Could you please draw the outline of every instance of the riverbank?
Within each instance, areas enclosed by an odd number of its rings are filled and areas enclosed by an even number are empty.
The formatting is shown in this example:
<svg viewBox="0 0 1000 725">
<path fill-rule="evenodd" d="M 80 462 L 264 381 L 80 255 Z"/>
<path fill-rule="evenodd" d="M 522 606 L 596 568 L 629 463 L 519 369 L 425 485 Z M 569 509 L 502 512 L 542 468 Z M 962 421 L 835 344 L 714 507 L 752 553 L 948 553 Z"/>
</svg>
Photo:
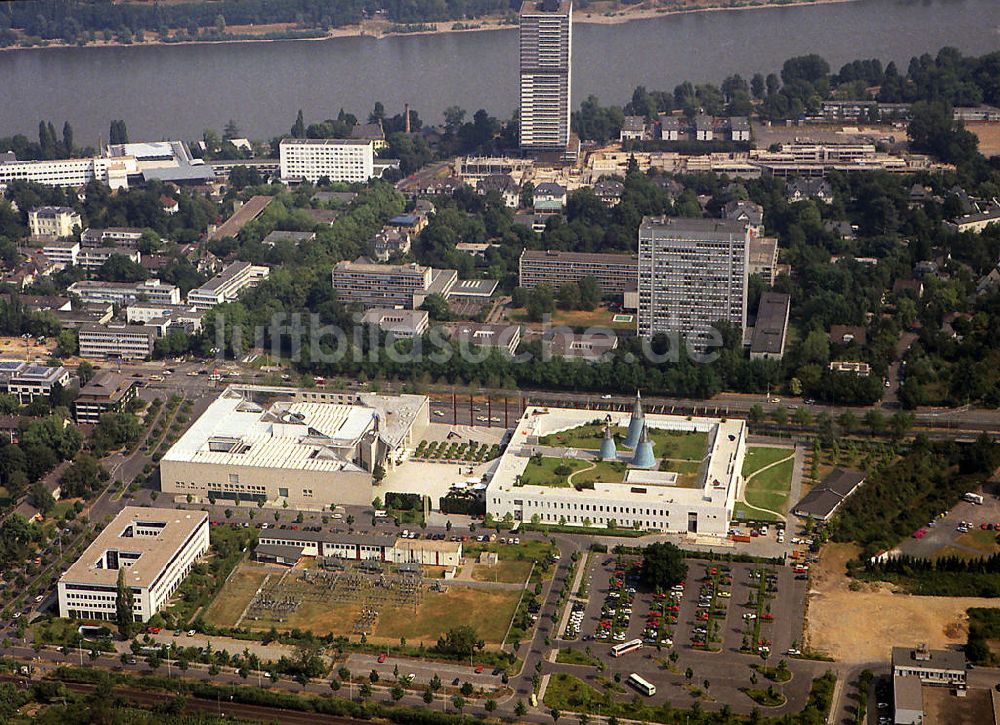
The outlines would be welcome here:
<svg viewBox="0 0 1000 725">
<path fill-rule="evenodd" d="M 516 16 L 485 16 L 471 20 L 418 23 L 404 25 L 376 20 L 331 29 L 315 37 L 298 37 L 276 38 L 265 35 L 297 31 L 293 24 L 279 24 L 248 26 L 228 26 L 227 33 L 241 37 L 195 40 L 161 40 L 156 34 L 146 33 L 142 40 L 129 43 L 99 40 L 82 45 L 54 41 L 30 46 L 15 45 L 0 49 L 7 52 L 24 50 L 66 48 L 89 48 L 205 45 L 315 41 L 323 41 L 341 38 L 364 37 L 379 39 L 394 37 L 505 30 L 517 30 Z M 848 3 L 858 0 L 752 0 L 736 5 L 733 0 L 679 0 L 689 4 L 684 7 L 652 5 L 647 2 L 625 7 L 612 3 L 596 3 L 583 10 L 575 10 L 573 19 L 576 24 L 612 25 L 642 21 L 667 16 L 715 12 L 776 9 Z"/>
</svg>

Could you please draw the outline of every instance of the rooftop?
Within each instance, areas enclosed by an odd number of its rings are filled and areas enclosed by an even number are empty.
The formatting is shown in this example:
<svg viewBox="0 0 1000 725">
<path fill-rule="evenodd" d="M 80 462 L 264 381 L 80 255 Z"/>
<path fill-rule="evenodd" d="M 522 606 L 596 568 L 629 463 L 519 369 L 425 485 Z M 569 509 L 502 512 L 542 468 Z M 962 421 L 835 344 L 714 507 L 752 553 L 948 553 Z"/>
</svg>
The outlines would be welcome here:
<svg viewBox="0 0 1000 725">
<path fill-rule="evenodd" d="M 596 253 L 574 252 L 555 250 L 532 250 L 526 249 L 522 252 L 521 260 L 536 261 L 544 260 L 564 262 L 593 263 L 616 265 L 624 264 L 637 267 L 638 261 L 638 255 L 625 253 Z"/>
<path fill-rule="evenodd" d="M 751 353 L 762 353 L 779 354 L 783 352 L 790 302 L 790 295 L 770 292 L 766 292 L 761 295 L 751 346 Z"/>
<path fill-rule="evenodd" d="M 126 570 L 126 583 L 134 587 L 151 587 L 169 562 L 201 525 L 208 521 L 208 513 L 199 511 L 186 511 L 163 508 L 144 508 L 128 506 L 124 508 L 97 537 L 74 564 L 62 576 L 59 581 L 113 586 L 117 583 L 118 570 L 105 568 L 105 553 L 115 549 L 120 555 L 128 553 L 132 563 Z M 150 524 L 145 529 L 159 529 L 155 536 L 135 535 L 135 524 Z"/>
<path fill-rule="evenodd" d="M 893 647 L 891 656 L 892 666 L 914 667 L 939 670 L 961 671 L 964 675 L 966 668 L 966 657 L 964 653 L 953 650 L 935 650 L 901 647 Z"/>
<path fill-rule="evenodd" d="M 295 145 L 306 146 L 319 146 L 328 145 L 332 146 L 347 145 L 357 145 L 359 146 L 370 145 L 374 142 L 370 139 L 338 139 L 334 138 L 324 139 L 308 139 L 286 138 L 281 140 L 280 146 L 291 146 Z"/>
<path fill-rule="evenodd" d="M 644 233 L 657 233 L 658 238 L 692 241 L 729 241 L 734 237 L 745 237 L 747 228 L 745 223 L 735 220 L 725 220 L 659 216 L 657 217 L 648 216 L 643 218 L 640 230 L 640 236 Z"/>
<path fill-rule="evenodd" d="M 83 398 L 91 400 L 98 400 L 115 402 L 121 399 L 135 383 L 134 380 L 110 371 L 102 371 L 80 389 L 78 399 Z"/>
</svg>

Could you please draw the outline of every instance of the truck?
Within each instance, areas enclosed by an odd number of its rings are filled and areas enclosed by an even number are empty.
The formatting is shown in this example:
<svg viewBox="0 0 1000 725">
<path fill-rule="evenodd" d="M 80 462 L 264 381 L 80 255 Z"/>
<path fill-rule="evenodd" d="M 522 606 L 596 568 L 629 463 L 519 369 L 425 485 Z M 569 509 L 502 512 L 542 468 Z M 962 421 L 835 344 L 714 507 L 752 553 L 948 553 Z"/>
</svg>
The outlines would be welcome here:
<svg viewBox="0 0 1000 725">
<path fill-rule="evenodd" d="M 982 495 L 970 492 L 968 492 L 963 495 L 963 499 L 968 502 L 978 505 L 982 505 L 984 503 L 984 499 Z"/>
</svg>

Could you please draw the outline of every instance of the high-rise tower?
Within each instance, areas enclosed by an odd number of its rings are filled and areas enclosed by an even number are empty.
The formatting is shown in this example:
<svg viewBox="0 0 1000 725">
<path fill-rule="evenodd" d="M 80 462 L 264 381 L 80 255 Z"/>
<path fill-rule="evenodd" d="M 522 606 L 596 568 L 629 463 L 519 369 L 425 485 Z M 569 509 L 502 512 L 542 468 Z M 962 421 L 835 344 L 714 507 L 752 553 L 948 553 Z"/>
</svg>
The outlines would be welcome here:
<svg viewBox="0 0 1000 725">
<path fill-rule="evenodd" d="M 572 0 L 526 0 L 522 6 L 520 16 L 520 143 L 523 151 L 554 151 L 565 152 L 569 144 L 570 128 L 571 53 L 572 49 Z"/>
</svg>

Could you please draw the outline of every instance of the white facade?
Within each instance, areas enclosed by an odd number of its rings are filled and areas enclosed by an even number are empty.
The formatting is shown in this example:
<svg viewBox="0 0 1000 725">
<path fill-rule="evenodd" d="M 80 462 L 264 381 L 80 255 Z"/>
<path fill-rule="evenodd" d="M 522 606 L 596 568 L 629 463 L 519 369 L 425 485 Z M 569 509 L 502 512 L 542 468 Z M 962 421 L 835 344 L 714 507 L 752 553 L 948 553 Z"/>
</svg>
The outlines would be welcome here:
<svg viewBox="0 0 1000 725">
<path fill-rule="evenodd" d="M 520 144 L 523 149 L 545 151 L 565 151 L 569 143 L 571 103 L 572 0 L 526 0 L 522 6 L 520 16 Z"/>
<path fill-rule="evenodd" d="M 82 217 L 73 209 L 66 207 L 41 207 L 28 212 L 29 229 L 31 234 L 36 236 L 60 238 L 72 236 L 74 227 L 82 227 Z"/>
<path fill-rule="evenodd" d="M 79 296 L 82 303 L 98 303 L 120 305 L 126 305 L 141 299 L 149 302 L 175 305 L 180 304 L 180 289 L 174 285 L 163 283 L 158 279 L 149 279 L 136 283 L 120 283 L 85 280 L 73 283 L 66 291 Z"/>
<path fill-rule="evenodd" d="M 93 271 L 98 269 L 104 265 L 112 256 L 119 255 L 124 257 L 137 264 L 141 263 L 141 255 L 138 250 L 122 247 L 98 247 L 96 248 L 86 248 L 81 250 L 77 256 L 77 264 L 87 270 Z"/>
<path fill-rule="evenodd" d="M 717 321 L 726 320 L 742 330 L 746 327 L 747 281 L 749 234 L 746 224 L 728 220 L 692 219 L 661 217 L 646 217 L 639 229 L 638 291 L 639 301 L 637 320 L 638 334 L 646 338 L 660 333 L 702 337 Z"/>
<path fill-rule="evenodd" d="M 130 587 L 133 598 L 133 620 L 143 623 L 166 606 L 172 593 L 179 587 L 195 563 L 210 547 L 208 513 L 158 508 L 126 507 L 98 536 L 78 560 L 60 578 L 57 586 L 60 617 L 112 621 L 116 619 L 117 582 L 119 569 L 125 569 L 125 583 Z"/>
<path fill-rule="evenodd" d="M 89 158 L 37 161 L 17 161 L 0 163 L 0 190 L 4 190 L 9 183 L 20 180 L 51 186 L 66 187 L 81 187 L 94 180 L 104 183 L 114 189 L 128 189 L 128 175 L 139 173 L 135 158 L 131 157 L 106 158 L 102 157 Z"/>
<path fill-rule="evenodd" d="M 528 407 L 520 420 L 486 490 L 487 512 L 498 520 L 510 513 L 516 521 L 533 521 L 554 525 L 606 527 L 611 520 L 620 528 L 635 528 L 723 537 L 727 534 L 738 490 L 743 481 L 742 469 L 746 448 L 746 421 L 732 419 L 724 420 L 646 414 L 645 419 L 650 429 L 690 430 L 708 434 L 707 464 L 703 464 L 703 476 L 694 488 L 676 485 L 675 473 L 630 469 L 623 483 L 594 483 L 592 487 L 559 487 L 544 485 L 520 485 L 518 479 L 525 470 L 540 437 L 588 424 L 604 413 L 584 410 Z M 612 425 L 628 427 L 629 413 L 613 414 Z M 622 451 L 620 460 L 627 461 L 629 455 Z"/>
<path fill-rule="evenodd" d="M 45 244 L 42 248 L 42 252 L 51 262 L 67 266 L 75 266 L 77 263 L 78 255 L 80 251 L 80 244 L 74 241 L 66 241 L 64 242 L 54 242 Z"/>
<path fill-rule="evenodd" d="M 229 265 L 218 275 L 199 288 L 188 292 L 187 303 L 197 310 L 207 310 L 219 304 L 235 301 L 244 289 L 255 286 L 269 276 L 269 267 L 254 265 L 247 262 L 236 262 Z"/>
<path fill-rule="evenodd" d="M 375 176 L 374 169 L 374 142 L 370 140 L 350 139 L 285 139 L 280 142 L 280 173 L 282 180 L 303 179 L 313 182 L 324 176 L 334 182 L 364 183 Z"/>
<path fill-rule="evenodd" d="M 85 358 L 98 358 L 145 359 L 151 356 L 155 344 L 156 334 L 155 330 L 144 326 L 106 325 L 86 325 L 78 331 L 79 355 Z"/>
</svg>

